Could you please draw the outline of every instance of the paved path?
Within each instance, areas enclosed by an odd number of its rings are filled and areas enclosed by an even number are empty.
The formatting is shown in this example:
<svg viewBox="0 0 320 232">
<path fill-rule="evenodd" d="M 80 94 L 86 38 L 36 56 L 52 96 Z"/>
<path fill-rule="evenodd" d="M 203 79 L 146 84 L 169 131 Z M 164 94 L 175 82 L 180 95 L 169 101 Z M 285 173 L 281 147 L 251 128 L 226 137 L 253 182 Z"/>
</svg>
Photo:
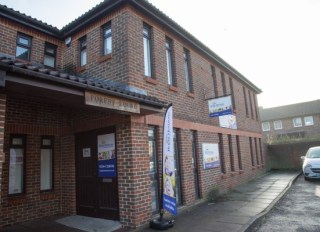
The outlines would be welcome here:
<svg viewBox="0 0 320 232">
<path fill-rule="evenodd" d="M 174 227 L 168 230 L 168 232 L 215 232 L 219 231 L 224 232 L 238 232 L 251 231 L 255 221 L 269 211 L 272 207 L 282 196 L 289 188 L 291 184 L 299 174 L 299 172 L 292 172 L 281 171 L 277 172 L 269 172 L 262 176 L 245 184 L 239 186 L 216 203 L 203 203 L 179 214 L 176 219 Z M 58 224 L 54 218 L 33 221 L 1 229 L 0 232 L 38 232 L 42 231 L 49 232 L 79 232 L 84 231 Z M 146 228 L 138 231 L 149 232 L 156 231 L 150 228 Z"/>
<path fill-rule="evenodd" d="M 202 232 L 232 232 L 251 231 L 251 227 L 255 221 L 271 209 L 274 204 L 278 201 L 289 188 L 291 184 L 300 173 L 300 172 L 282 172 L 270 172 L 248 183 L 239 186 L 220 201 L 213 204 L 205 203 L 197 206 L 190 211 L 181 213 L 176 219 L 174 227 L 168 230 L 170 232 L 193 232 L 197 231 Z M 140 230 L 144 232 L 156 231 L 147 227 L 147 229 Z"/>
</svg>

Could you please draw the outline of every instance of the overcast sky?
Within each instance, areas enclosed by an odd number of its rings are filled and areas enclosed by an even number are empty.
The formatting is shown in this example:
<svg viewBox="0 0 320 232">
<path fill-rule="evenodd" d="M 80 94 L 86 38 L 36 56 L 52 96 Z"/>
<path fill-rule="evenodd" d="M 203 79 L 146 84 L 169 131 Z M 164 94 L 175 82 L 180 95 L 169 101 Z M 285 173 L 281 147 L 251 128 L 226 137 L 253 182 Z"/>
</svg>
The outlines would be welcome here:
<svg viewBox="0 0 320 232">
<path fill-rule="evenodd" d="M 320 0 L 186 0 L 148 0 L 154 5 L 192 34 L 241 73 L 264 92 L 258 96 L 258 103 L 265 108 L 320 99 Z M 0 3 L 59 28 L 67 24 L 102 1 L 99 0 L 0 0 Z"/>
</svg>

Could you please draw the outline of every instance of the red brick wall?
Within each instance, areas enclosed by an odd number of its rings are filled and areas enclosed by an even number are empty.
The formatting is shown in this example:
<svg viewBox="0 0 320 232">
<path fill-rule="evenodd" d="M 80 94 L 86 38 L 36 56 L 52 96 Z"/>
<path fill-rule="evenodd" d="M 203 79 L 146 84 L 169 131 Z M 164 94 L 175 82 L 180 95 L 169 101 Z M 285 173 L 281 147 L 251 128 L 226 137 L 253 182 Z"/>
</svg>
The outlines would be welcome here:
<svg viewBox="0 0 320 232">
<path fill-rule="evenodd" d="M 149 165 L 148 140 L 148 128 L 146 124 L 128 121 L 128 122 L 121 125 L 117 128 L 117 146 L 118 170 L 120 217 L 120 222 L 125 226 L 132 227 L 136 227 L 149 221 L 151 212 L 150 176 Z"/>
<path fill-rule="evenodd" d="M 5 158 L 4 153 L 4 135 L 5 131 L 4 130 L 5 126 L 5 122 L 6 104 L 6 95 L 2 94 L 0 96 L 0 203 L 2 200 L 1 196 L 2 196 L 1 192 L 2 186 L 2 179 L 3 163 Z M 1 217 L 1 213 L 0 211 L 0 215 Z"/>
<path fill-rule="evenodd" d="M 52 44 L 57 45 L 57 56 L 56 61 L 57 65 L 56 68 L 61 70 L 61 58 L 63 46 L 64 42 L 52 36 L 47 35 L 43 33 L 30 28 L 28 28 L 12 22 L 3 18 L 0 18 L 0 36 L 1 40 L 0 45 L 0 52 L 3 53 L 15 56 L 16 54 L 16 45 L 17 33 L 22 33 L 27 35 L 32 38 L 31 49 L 31 54 L 30 61 L 39 63 L 43 63 L 44 57 L 44 50 L 45 42 L 48 42 Z"/>
</svg>

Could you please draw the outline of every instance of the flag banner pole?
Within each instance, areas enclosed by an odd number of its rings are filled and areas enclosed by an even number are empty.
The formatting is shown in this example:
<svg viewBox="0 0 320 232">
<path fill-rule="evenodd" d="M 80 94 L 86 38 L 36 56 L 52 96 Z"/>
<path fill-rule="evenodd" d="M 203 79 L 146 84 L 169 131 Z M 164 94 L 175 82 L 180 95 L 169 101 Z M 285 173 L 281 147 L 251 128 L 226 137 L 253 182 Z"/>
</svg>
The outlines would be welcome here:
<svg viewBox="0 0 320 232">
<path fill-rule="evenodd" d="M 165 210 L 174 215 L 177 215 L 176 192 L 176 186 L 174 162 L 174 144 L 173 121 L 173 111 L 172 104 L 169 104 L 166 110 L 164 117 L 163 130 L 162 153 L 162 176 L 161 174 L 162 183 L 160 191 L 160 218 L 151 220 L 150 225 L 151 228 L 159 230 L 165 230 L 171 228 L 174 224 L 174 220 L 166 220 L 163 218 Z"/>
</svg>

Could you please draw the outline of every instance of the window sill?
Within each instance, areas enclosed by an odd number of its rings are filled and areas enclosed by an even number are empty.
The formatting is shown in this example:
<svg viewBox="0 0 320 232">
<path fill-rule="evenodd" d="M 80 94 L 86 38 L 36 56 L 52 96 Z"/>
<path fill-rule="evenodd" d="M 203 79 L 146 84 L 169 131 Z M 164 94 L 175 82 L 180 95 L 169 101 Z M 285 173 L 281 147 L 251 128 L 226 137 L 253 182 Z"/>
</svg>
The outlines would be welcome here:
<svg viewBox="0 0 320 232">
<path fill-rule="evenodd" d="M 56 199 L 56 194 L 53 192 L 41 192 L 40 195 L 40 200 L 44 201 L 49 200 Z"/>
<path fill-rule="evenodd" d="M 27 199 L 26 196 L 22 195 L 18 196 L 10 196 L 9 194 L 8 199 L 8 204 L 11 205 L 19 205 L 27 203 Z"/>
<path fill-rule="evenodd" d="M 256 167 L 252 167 L 252 170 L 256 170 Z"/>
<path fill-rule="evenodd" d="M 239 170 L 239 174 L 243 174 L 245 172 L 243 170 Z"/>
<path fill-rule="evenodd" d="M 191 98 L 195 98 L 195 94 L 190 92 L 189 93 L 188 91 L 187 96 Z"/>
<path fill-rule="evenodd" d="M 158 81 L 155 79 L 150 77 L 146 77 L 144 78 L 146 82 L 151 84 L 156 85 L 158 84 Z"/>
<path fill-rule="evenodd" d="M 113 59 L 112 58 L 112 54 L 107 54 L 109 55 L 103 55 L 98 58 L 98 62 L 101 63 L 105 62 L 105 61 Z"/>
<path fill-rule="evenodd" d="M 76 72 L 79 73 L 84 72 L 86 69 L 86 65 L 82 66 L 80 66 L 76 68 Z"/>
<path fill-rule="evenodd" d="M 234 171 L 232 171 L 230 175 L 232 177 L 236 176 L 238 174 Z"/>
<path fill-rule="evenodd" d="M 175 86 L 169 85 L 169 90 L 174 92 L 178 92 L 178 88 Z"/>
</svg>

